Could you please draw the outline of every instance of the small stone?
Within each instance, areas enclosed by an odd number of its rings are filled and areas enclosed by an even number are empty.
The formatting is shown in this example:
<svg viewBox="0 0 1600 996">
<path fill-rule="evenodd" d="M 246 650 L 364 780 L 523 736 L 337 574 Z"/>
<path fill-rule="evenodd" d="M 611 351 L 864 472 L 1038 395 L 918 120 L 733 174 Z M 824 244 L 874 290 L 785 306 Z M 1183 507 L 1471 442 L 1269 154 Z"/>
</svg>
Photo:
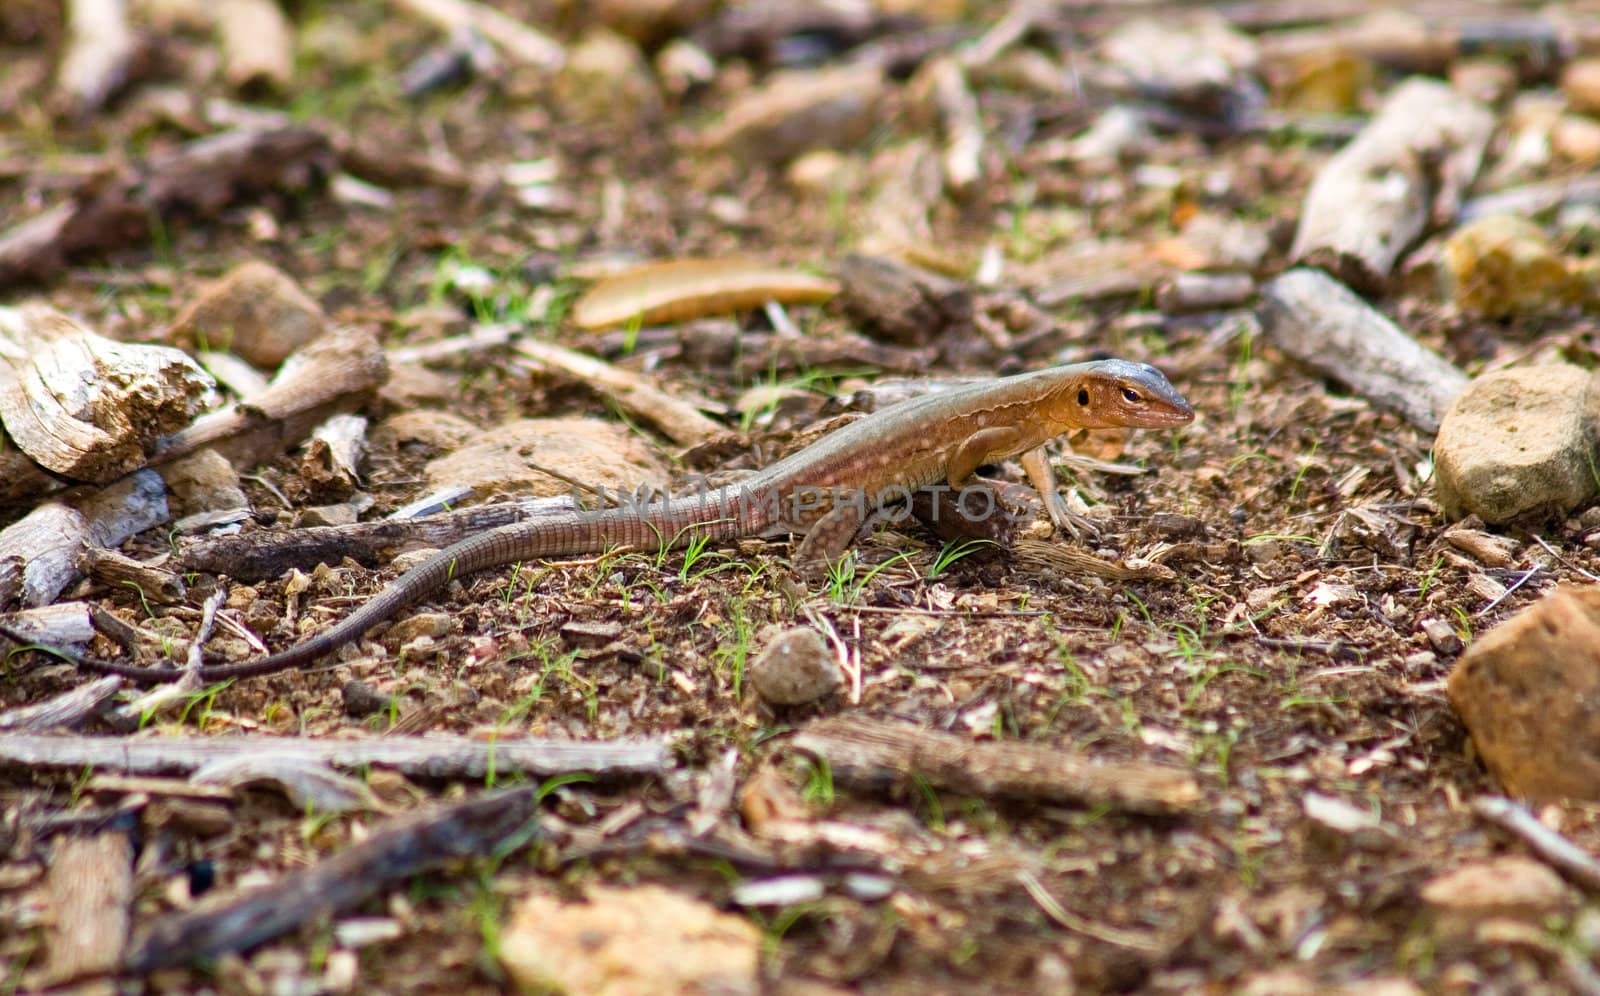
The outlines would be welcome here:
<svg viewBox="0 0 1600 996">
<path fill-rule="evenodd" d="M 175 321 L 169 334 L 174 341 L 199 348 L 230 350 L 262 369 L 275 369 L 284 359 L 327 331 L 327 321 L 321 309 L 290 276 L 262 261 L 249 261 L 203 287 Z"/>
<path fill-rule="evenodd" d="M 1586 113 L 1600 112 L 1600 58 L 1585 58 L 1572 61 L 1561 75 L 1561 87 L 1567 99 L 1568 107 L 1575 111 Z"/>
<path fill-rule="evenodd" d="M 1447 515 L 1456 520 L 1474 512 L 1488 523 L 1504 523 L 1525 515 L 1565 513 L 1593 497 L 1597 487 L 1593 470 L 1593 438 L 1600 392 L 1591 390 L 1592 374 L 1573 365 L 1555 364 L 1500 370 L 1474 379 L 1454 402 L 1443 420 L 1435 444 L 1435 467 L 1439 498 Z"/>
<path fill-rule="evenodd" d="M 570 481 L 577 481 L 590 488 L 604 488 L 612 498 L 620 492 L 631 493 L 642 484 L 663 484 L 669 477 L 666 467 L 638 437 L 620 425 L 595 419 L 563 418 L 518 420 L 477 434 L 476 442 L 428 464 L 426 472 L 430 488 L 461 485 L 472 487 L 476 493 L 547 496 L 570 495 L 574 489 Z M 551 477 L 536 468 L 548 468 L 562 473 L 568 480 Z"/>
<path fill-rule="evenodd" d="M 1514 93 L 1518 83 L 1516 69 L 1507 60 L 1491 57 L 1456 60 L 1449 70 L 1449 81 L 1454 89 L 1472 99 L 1486 105 L 1500 105 Z"/>
<path fill-rule="evenodd" d="M 706 146 L 725 149 L 744 160 L 774 163 L 786 162 L 808 150 L 820 148 L 847 148 L 865 139 L 880 122 L 880 110 L 889 89 L 881 66 L 864 63 L 842 68 L 778 73 L 765 85 L 752 90 L 735 100 L 705 138 Z"/>
<path fill-rule="evenodd" d="M 762 933 L 751 921 L 659 886 L 636 884 L 623 889 L 595 885 L 585 890 L 582 902 L 570 902 L 540 892 L 524 898 L 500 936 L 500 958 L 519 991 L 606 994 L 639 993 L 755 993 L 761 991 L 760 965 Z"/>
<path fill-rule="evenodd" d="M 589 648 L 603 647 L 622 637 L 622 625 L 615 621 L 584 622 L 575 620 L 561 626 L 560 635 L 569 646 Z"/>
<path fill-rule="evenodd" d="M 574 122 L 638 123 L 658 116 L 664 102 L 650 65 L 637 45 L 627 38 L 607 30 L 595 29 L 587 33 L 570 51 L 566 63 L 551 83 L 552 100 L 565 119 Z"/>
<path fill-rule="evenodd" d="M 1600 588 L 1561 588 L 1487 632 L 1460 659 L 1448 680 L 1448 694 L 1490 772 L 1514 795 L 1537 800 L 1600 800 L 1600 760 L 1590 746 L 1600 740 L 1600 713 L 1591 704 L 1600 701 Z"/>
<path fill-rule="evenodd" d="M 1550 141 L 1552 150 L 1565 161 L 1581 166 L 1591 166 L 1600 161 L 1600 122 L 1591 118 L 1574 115 L 1563 115 L 1556 123 L 1551 132 Z"/>
<path fill-rule="evenodd" d="M 1302 805 L 1307 818 L 1323 832 L 1364 850 L 1382 850 L 1392 845 L 1396 839 L 1395 831 L 1371 812 L 1357 807 L 1335 797 L 1309 791 L 1303 798 Z"/>
<path fill-rule="evenodd" d="M 1567 262 L 1538 225 L 1523 218 L 1509 215 L 1492 215 L 1464 225 L 1445 242 L 1444 254 L 1454 298 L 1462 309 L 1491 317 L 1550 311 L 1580 300 L 1583 292 L 1582 282 L 1574 279 Z"/>
<path fill-rule="evenodd" d="M 1448 622 L 1435 618 L 1421 620 L 1420 627 L 1435 652 L 1441 655 L 1450 656 L 1460 653 L 1464 645 L 1462 639 Z"/>
<path fill-rule="evenodd" d="M 215 449 L 206 448 L 158 469 L 169 490 L 169 508 L 175 519 L 200 513 L 249 509 L 249 503 L 243 491 L 237 469 Z"/>
<path fill-rule="evenodd" d="M 749 667 L 748 678 L 759 697 L 771 705 L 796 705 L 815 701 L 835 691 L 842 683 L 842 675 L 824 637 L 816 630 L 805 627 L 795 627 L 781 634 L 770 643 Z"/>
<path fill-rule="evenodd" d="M 422 612 L 407 616 L 394 623 L 389 629 L 389 636 L 402 644 L 408 643 L 420 637 L 438 639 L 447 635 L 454 629 L 454 618 L 452 614 L 441 612 Z"/>
<path fill-rule="evenodd" d="M 1159 538 L 1171 541 L 1186 540 L 1202 540 L 1207 537 L 1208 531 L 1204 520 L 1196 516 L 1170 512 L 1155 512 L 1149 518 L 1147 524 L 1151 532 Z"/>
<path fill-rule="evenodd" d="M 1437 876 L 1423 886 L 1421 892 L 1423 900 L 1439 911 L 1475 919 L 1493 917 L 1537 918 L 1561 910 L 1572 902 L 1572 894 L 1556 873 L 1540 862 L 1517 855 L 1506 855 L 1473 863 Z"/>
</svg>

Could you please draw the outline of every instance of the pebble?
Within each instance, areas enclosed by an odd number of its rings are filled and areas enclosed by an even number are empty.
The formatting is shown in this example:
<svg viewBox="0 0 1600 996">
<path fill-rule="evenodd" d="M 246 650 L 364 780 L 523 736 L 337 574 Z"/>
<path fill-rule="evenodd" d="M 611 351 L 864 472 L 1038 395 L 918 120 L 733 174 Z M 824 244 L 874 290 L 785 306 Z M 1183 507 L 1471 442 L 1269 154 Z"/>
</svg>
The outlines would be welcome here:
<svg viewBox="0 0 1600 996">
<path fill-rule="evenodd" d="M 1466 224 L 1450 236 L 1445 245 L 1444 255 L 1455 302 L 1464 310 L 1492 317 L 1549 311 L 1576 301 L 1583 293 L 1582 280 L 1573 276 L 1567 261 L 1536 223 L 1511 215 L 1491 215 Z"/>
<path fill-rule="evenodd" d="M 262 369 L 275 369 L 285 358 L 325 332 L 328 324 L 320 306 L 308 297 L 291 276 L 264 262 L 249 261 L 204 286 L 177 318 L 168 334 L 174 341 L 215 349 L 228 349 Z"/>
<path fill-rule="evenodd" d="M 1561 88 L 1566 96 L 1568 105 L 1572 110 L 1588 113 L 1600 112 L 1600 58 L 1585 58 L 1572 61 L 1562 73 Z"/>
<path fill-rule="evenodd" d="M 1473 919 L 1504 916 L 1537 918 L 1560 910 L 1571 903 L 1572 894 L 1556 873 L 1540 862 L 1518 855 L 1505 855 L 1471 863 L 1437 876 L 1422 886 L 1422 899 L 1437 911 Z"/>
<path fill-rule="evenodd" d="M 780 634 L 769 644 L 749 667 L 748 678 L 757 695 L 768 704 L 781 706 L 798 705 L 821 699 L 839 688 L 843 679 L 834 656 L 822 634 L 811 628 L 795 627 Z"/>
<path fill-rule="evenodd" d="M 1600 698 L 1600 588 L 1559 588 L 1478 638 L 1459 660 L 1448 681 L 1448 694 L 1490 772 L 1514 795 L 1535 800 L 1600 800 L 1600 760 L 1590 747 L 1600 740 L 1600 716 L 1588 704 Z"/>
<path fill-rule="evenodd" d="M 1594 497 L 1597 487 L 1591 461 L 1598 393 L 1591 390 L 1591 374 L 1573 365 L 1553 364 L 1498 370 L 1471 381 L 1446 414 L 1435 442 L 1435 467 L 1439 498 L 1447 515 L 1454 520 L 1474 513 L 1490 524 L 1504 523 L 1525 515 L 1564 513 Z"/>
</svg>

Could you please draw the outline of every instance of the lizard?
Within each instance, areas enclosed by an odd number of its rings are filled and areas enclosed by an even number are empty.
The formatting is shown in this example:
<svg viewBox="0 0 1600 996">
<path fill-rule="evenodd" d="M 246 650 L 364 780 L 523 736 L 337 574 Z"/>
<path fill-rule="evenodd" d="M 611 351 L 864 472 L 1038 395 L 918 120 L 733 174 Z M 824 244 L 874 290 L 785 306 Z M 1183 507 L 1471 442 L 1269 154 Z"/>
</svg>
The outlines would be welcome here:
<svg viewBox="0 0 1600 996">
<path fill-rule="evenodd" d="M 1092 428 L 1175 428 L 1193 421 L 1194 409 L 1155 366 L 1119 359 L 1103 359 L 981 381 L 901 401 L 841 427 L 737 483 L 708 492 L 668 498 L 641 505 L 578 509 L 511 523 L 466 538 L 438 552 L 393 581 L 343 620 L 291 647 L 252 661 L 201 666 L 198 677 L 204 681 L 254 677 L 307 666 L 460 577 L 529 560 L 600 553 L 616 549 L 658 549 L 788 532 L 804 534 L 792 560 L 803 570 L 838 559 L 885 501 L 908 498 L 913 490 L 940 485 L 960 490 L 982 466 L 1017 457 L 1055 526 L 1077 533 L 1073 517 L 1058 492 L 1045 444 L 1059 435 Z M 183 677 L 185 669 L 144 666 L 51 650 L 84 669 L 153 684 Z M 0 634 L 22 646 L 35 646 L 25 634 L 0 623 Z"/>
</svg>

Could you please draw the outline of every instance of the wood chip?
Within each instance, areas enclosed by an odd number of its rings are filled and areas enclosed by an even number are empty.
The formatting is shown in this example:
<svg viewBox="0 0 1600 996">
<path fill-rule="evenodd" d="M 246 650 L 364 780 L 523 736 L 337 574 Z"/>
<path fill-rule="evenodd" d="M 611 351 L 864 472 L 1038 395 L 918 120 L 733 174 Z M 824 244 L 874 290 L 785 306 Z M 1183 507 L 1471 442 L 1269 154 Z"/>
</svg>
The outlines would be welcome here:
<svg viewBox="0 0 1600 996">
<path fill-rule="evenodd" d="M 902 723 L 843 717 L 823 720 L 803 728 L 791 741 L 793 748 L 825 760 L 837 781 L 866 788 L 880 788 L 920 777 L 935 787 L 977 796 L 999 796 L 1099 806 L 1144 813 L 1176 813 L 1194 811 L 1201 801 L 1200 789 L 1187 770 L 1145 762 L 1096 762 L 1047 745 L 1012 742 L 979 742 Z"/>
<path fill-rule="evenodd" d="M 783 304 L 822 303 L 838 292 L 837 282 L 801 271 L 750 260 L 726 259 L 684 259 L 640 265 L 599 281 L 574 304 L 572 318 L 577 327 L 592 330 L 630 323 L 656 324 L 680 322 L 708 316 L 756 309 L 770 300 Z"/>
</svg>

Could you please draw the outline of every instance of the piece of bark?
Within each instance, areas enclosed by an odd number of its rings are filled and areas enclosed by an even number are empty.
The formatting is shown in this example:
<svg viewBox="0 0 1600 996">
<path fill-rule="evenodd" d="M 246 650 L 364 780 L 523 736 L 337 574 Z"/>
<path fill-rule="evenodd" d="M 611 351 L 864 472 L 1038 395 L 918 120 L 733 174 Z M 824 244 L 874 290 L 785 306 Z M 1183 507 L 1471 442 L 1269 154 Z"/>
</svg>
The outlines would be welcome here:
<svg viewBox="0 0 1600 996">
<path fill-rule="evenodd" d="M 8 616 L 6 622 L 9 627 L 45 646 L 68 648 L 81 648 L 93 640 L 96 630 L 89 605 L 79 602 L 68 602 L 19 611 Z"/>
<path fill-rule="evenodd" d="M 100 250 L 127 246 L 148 239 L 153 224 L 167 225 L 182 217 L 211 217 L 232 203 L 272 192 L 297 195 L 333 174 L 335 165 L 331 144 L 321 132 L 298 125 L 278 128 L 245 128 L 196 139 L 172 153 L 87 178 L 66 201 L 0 234 L 0 288 L 27 280 L 42 281 L 59 271 L 69 260 Z"/>
<path fill-rule="evenodd" d="M 1155 293 L 1155 304 L 1164 314 L 1180 314 L 1221 310 L 1243 306 L 1255 295 L 1255 280 L 1248 273 L 1182 273 L 1161 282 Z"/>
<path fill-rule="evenodd" d="M 500 853 L 507 847 L 524 845 L 538 837 L 537 815 L 541 792 L 534 786 L 489 793 L 390 823 L 364 840 L 310 867 L 286 873 L 270 885 L 153 921 L 132 946 L 123 969 L 140 973 L 252 947 L 318 917 L 351 909 L 388 886 L 445 863 Z"/>
<path fill-rule="evenodd" d="M 262 85 L 278 91 L 286 91 L 293 78 L 294 54 L 291 27 L 283 12 L 273 0 L 219 0 L 215 13 L 217 30 L 220 37 L 223 62 L 223 76 L 229 87 L 237 91 Z"/>
<path fill-rule="evenodd" d="M 1344 383 L 1377 406 L 1395 412 L 1426 432 L 1435 432 L 1449 406 L 1467 383 L 1467 376 L 1437 354 L 1423 347 L 1345 286 L 1321 271 L 1300 268 L 1283 274 L 1261 287 L 1258 315 L 1268 338 L 1288 355 L 1326 376 Z"/>
<path fill-rule="evenodd" d="M 82 496 L 77 507 L 58 501 L 43 503 L 22 519 L 0 532 L 0 561 L 19 560 L 22 566 L 19 595 L 22 605 L 35 606 L 51 603 L 62 591 L 81 576 L 80 558 L 86 546 L 112 547 L 167 518 L 164 484 L 153 472 L 139 471 L 102 490 Z"/>
<path fill-rule="evenodd" d="M 964 283 L 882 257 L 851 253 L 842 258 L 837 271 L 841 286 L 839 302 L 847 314 L 867 328 L 898 345 L 918 347 L 945 336 L 965 336 L 973 333 L 974 301 L 970 288 Z"/>
<path fill-rule="evenodd" d="M 1028 571 L 1050 575 L 1060 574 L 1080 576 L 1085 575 L 1116 581 L 1140 580 L 1175 581 L 1178 576 L 1173 570 L 1161 564 L 1149 564 L 1131 565 L 1105 560 L 1079 547 L 1057 542 L 1046 542 L 1030 539 L 1019 539 L 1011 552 L 1016 563 Z"/>
<path fill-rule="evenodd" d="M 141 599 L 160 604 L 177 604 L 186 598 L 187 590 L 181 577 L 172 570 L 147 564 L 113 550 L 96 546 L 83 548 L 80 558 L 80 570 L 100 585 L 118 589 L 130 589 L 138 593 Z"/>
<path fill-rule="evenodd" d="M 1201 800 L 1200 789 L 1187 770 L 1145 762 L 1096 762 L 1066 753 L 1058 747 L 1014 742 L 976 742 L 961 736 L 927 730 L 910 724 L 838 716 L 803 727 L 790 741 L 793 748 L 826 761 L 836 781 L 875 790 L 905 784 L 918 776 L 934 787 L 977 796 L 999 796 L 1051 802 L 1069 802 L 1143 813 L 1174 814 L 1196 810 Z"/>
<path fill-rule="evenodd" d="M 381 385 L 387 375 L 385 355 L 375 335 L 370 331 L 342 328 L 316 340 L 285 364 L 270 388 L 261 395 L 198 418 L 192 425 L 165 440 L 150 462 L 163 464 L 211 446 L 237 466 L 251 466 L 295 443 L 331 415 L 360 406 Z"/>
<path fill-rule="evenodd" d="M 216 398 L 212 379 L 181 351 L 165 346 L 121 343 L 98 335 L 48 306 L 33 303 L 19 308 L 0 308 L 0 422 L 17 447 L 50 472 L 76 480 L 105 484 L 142 466 L 161 438 L 185 425 Z"/>
<path fill-rule="evenodd" d="M 1016 541 L 1020 524 L 1033 520 L 1031 511 L 1021 510 L 1008 500 L 1007 488 L 991 489 L 988 499 L 974 497 L 979 491 L 963 489 L 959 492 L 925 487 L 912 492 L 911 514 L 946 542 L 988 542 L 1002 549 L 1009 549 Z"/>
<path fill-rule="evenodd" d="M 441 549 L 472 535 L 542 515 L 571 513 L 572 505 L 567 496 L 491 504 L 411 519 L 392 519 L 341 526 L 262 530 L 238 535 L 210 536 L 196 539 L 184 547 L 179 558 L 184 570 L 226 575 L 236 580 L 248 582 L 278 577 L 294 567 L 309 567 L 319 563 L 338 564 L 347 558 L 370 567 L 404 551 L 425 548 Z"/>
<path fill-rule="evenodd" d="M 143 774 L 186 774 L 206 765 L 231 758 L 275 753 L 350 770 L 371 764 L 426 778 L 481 778 L 490 771 L 544 777 L 581 771 L 605 775 L 660 774 L 672 763 L 664 740 L 578 741 L 507 737 L 492 741 L 455 736 L 389 737 L 360 740 L 326 740 L 291 737 L 242 736 L 236 737 L 164 737 L 152 740 L 100 737 L 0 734 L 0 764 L 52 769 L 92 768 Z"/>
<path fill-rule="evenodd" d="M 306 447 L 306 453 L 301 462 L 301 472 L 314 486 L 323 489 L 348 489 L 359 485 L 359 465 L 365 453 L 367 419 L 347 413 L 332 416 L 313 431 Z"/>
<path fill-rule="evenodd" d="M 512 61 L 541 70 L 552 71 L 559 70 L 566 61 L 566 51 L 560 44 L 528 25 L 487 5 L 469 0 L 394 0 L 397 5 L 432 22 L 443 31 L 455 31 L 466 26 L 486 39 Z"/>
<path fill-rule="evenodd" d="M 1523 841 L 1536 855 L 1571 883 L 1593 894 L 1600 893 L 1600 861 L 1557 831 L 1547 826 L 1525 807 L 1505 797 L 1485 795 L 1473 800 L 1472 809 L 1481 818 L 1500 827 Z"/>
<path fill-rule="evenodd" d="M 37 984 L 49 987 L 86 976 L 114 971 L 119 966 L 128 938 L 133 891 L 133 849 L 128 833 L 110 830 L 86 837 L 66 836 L 55 841 L 47 881 L 51 923 L 44 946 L 48 959 Z"/>
<path fill-rule="evenodd" d="M 974 194 L 983 175 L 984 131 L 977 98 L 969 84 L 962 66 L 954 58 L 940 58 L 932 61 L 922 70 L 930 75 L 932 93 L 943 128 L 945 146 L 942 161 L 946 190 L 958 200 L 965 200 Z"/>
<path fill-rule="evenodd" d="M 1307 194 L 1290 256 L 1295 262 L 1321 267 L 1364 293 L 1383 291 L 1400 256 L 1430 230 L 1454 220 L 1478 170 L 1496 119 L 1488 109 L 1439 81 L 1413 77 L 1394 90 L 1361 134 L 1325 164 Z"/>
<path fill-rule="evenodd" d="M 95 713 L 101 706 L 110 701 L 123 686 L 123 679 L 118 676 L 110 675 L 91 681 L 69 691 L 33 705 L 16 708 L 0 713 L 0 731 L 8 730 L 33 733 L 74 728 Z"/>
<path fill-rule="evenodd" d="M 83 116 L 100 108 L 126 82 L 129 66 L 137 47 L 128 19 L 127 0 L 70 0 L 67 4 L 67 42 L 57 71 L 55 102 L 60 111 L 70 116 Z"/>
<path fill-rule="evenodd" d="M 700 413 L 699 406 L 663 391 L 638 374 L 605 363 L 593 357 L 543 341 L 521 340 L 514 347 L 519 355 L 546 371 L 556 371 L 568 377 L 585 383 L 623 408 L 656 426 L 670 439 L 682 446 L 693 446 L 724 432 L 723 427 Z"/>
</svg>

